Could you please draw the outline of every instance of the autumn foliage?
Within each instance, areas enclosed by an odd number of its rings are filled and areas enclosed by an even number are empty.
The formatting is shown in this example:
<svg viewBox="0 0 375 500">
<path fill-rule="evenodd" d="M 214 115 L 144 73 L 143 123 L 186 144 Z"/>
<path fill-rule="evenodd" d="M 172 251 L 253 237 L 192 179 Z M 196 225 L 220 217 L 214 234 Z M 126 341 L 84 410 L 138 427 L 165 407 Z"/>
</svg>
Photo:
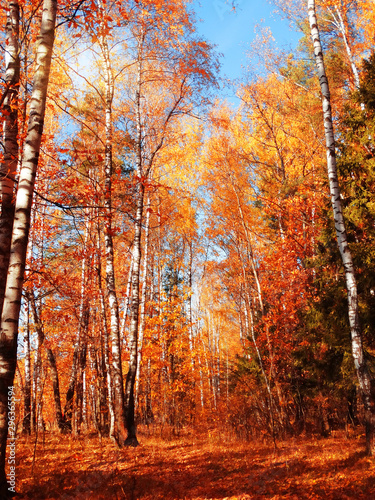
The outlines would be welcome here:
<svg viewBox="0 0 375 500">
<path fill-rule="evenodd" d="M 278 5 L 301 30 L 300 46 L 290 55 L 273 50 L 270 32 L 254 50 L 266 63 L 258 75 L 251 72 L 233 86 L 237 105 L 221 100 L 218 57 L 210 43 L 197 35 L 193 8 L 182 0 L 93 2 L 59 3 L 51 69 L 48 74 L 41 140 L 34 163 L 33 201 L 26 227 L 24 278 L 18 323 L 12 342 L 18 348 L 17 361 L 3 385 L 14 378 L 18 434 L 18 489 L 25 498 L 60 498 L 61 492 L 72 498 L 324 498 L 371 498 L 375 478 L 372 459 L 362 454 L 365 411 L 352 358 L 345 273 L 336 244 L 329 195 L 320 89 L 313 62 L 313 50 L 306 27 L 307 8 L 298 1 Z M 340 196 L 358 283 L 358 299 L 365 355 L 371 374 L 374 370 L 374 160 L 375 66 L 373 31 L 374 5 L 371 1 L 351 2 L 317 2 L 334 118 Z M 43 8 L 38 3 L 21 0 L 2 5 L 2 46 L 6 53 L 1 92 L 3 139 L 1 155 L 0 302 L 7 301 L 6 282 L 16 201 L 20 196 L 20 166 L 29 146 L 28 119 L 33 117 L 31 93 L 39 70 L 34 58 L 44 30 L 39 31 Z M 3 311 L 0 354 L 7 361 L 6 332 L 7 317 Z M 0 411 L 7 412 L 0 386 Z M 0 442 L 8 432 L 5 423 L 0 429 Z"/>
</svg>

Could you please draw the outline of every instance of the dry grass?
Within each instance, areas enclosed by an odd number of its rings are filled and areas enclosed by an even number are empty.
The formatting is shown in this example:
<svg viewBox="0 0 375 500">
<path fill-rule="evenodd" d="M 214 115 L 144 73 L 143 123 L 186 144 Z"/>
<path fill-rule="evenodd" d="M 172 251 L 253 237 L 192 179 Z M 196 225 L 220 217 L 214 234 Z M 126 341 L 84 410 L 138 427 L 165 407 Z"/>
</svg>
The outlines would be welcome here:
<svg viewBox="0 0 375 500">
<path fill-rule="evenodd" d="M 19 440 L 17 452 L 18 465 L 16 483 L 21 499 L 80 499 L 100 500 L 122 499 L 133 500 L 181 499 L 188 500 L 217 499 L 356 499 L 375 499 L 375 459 L 365 457 L 363 437 L 348 440 L 343 436 L 323 440 L 309 439 L 296 439 L 280 444 L 276 452 L 269 446 L 258 443 L 219 442 L 211 440 L 186 439 L 166 442 L 160 439 L 142 438 L 140 448 L 117 450 L 107 439 L 101 443 L 97 438 L 75 441 L 67 437 L 51 436 L 37 446 L 36 461 L 32 471 L 33 441 Z"/>
</svg>

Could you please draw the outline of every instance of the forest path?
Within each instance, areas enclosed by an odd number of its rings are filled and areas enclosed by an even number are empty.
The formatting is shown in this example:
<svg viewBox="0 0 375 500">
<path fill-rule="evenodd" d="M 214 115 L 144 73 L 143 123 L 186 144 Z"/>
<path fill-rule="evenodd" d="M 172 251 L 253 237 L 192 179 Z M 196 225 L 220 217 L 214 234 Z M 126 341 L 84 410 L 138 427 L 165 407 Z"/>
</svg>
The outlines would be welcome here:
<svg viewBox="0 0 375 500">
<path fill-rule="evenodd" d="M 34 440 L 19 439 L 17 450 L 16 486 L 21 498 L 27 499 L 134 500 L 273 499 L 338 499 L 375 499 L 375 460 L 363 454 L 364 444 L 363 437 L 347 439 L 342 436 L 326 439 L 295 439 L 278 444 L 276 453 L 272 446 L 256 443 L 220 442 L 213 438 L 203 441 L 185 438 L 180 440 L 168 441 L 154 438 L 140 437 L 141 446 L 134 449 L 117 450 L 107 439 L 100 442 L 97 438 L 73 440 L 68 437 L 46 435 L 44 444 L 38 442 L 34 469 L 32 473 L 32 463 Z"/>
</svg>

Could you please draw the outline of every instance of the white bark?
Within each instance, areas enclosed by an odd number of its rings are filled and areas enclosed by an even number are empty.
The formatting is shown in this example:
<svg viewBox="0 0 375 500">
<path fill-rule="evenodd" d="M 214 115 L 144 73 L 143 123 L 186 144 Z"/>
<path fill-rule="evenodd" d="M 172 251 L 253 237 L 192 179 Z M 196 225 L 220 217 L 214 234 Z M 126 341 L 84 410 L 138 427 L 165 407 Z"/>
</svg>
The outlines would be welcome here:
<svg viewBox="0 0 375 500">
<path fill-rule="evenodd" d="M 102 325 L 101 331 L 102 330 L 104 349 L 104 360 L 106 371 L 106 382 L 108 394 L 108 405 L 110 417 L 109 435 L 111 439 L 115 439 L 115 435 L 116 431 L 115 426 L 115 414 L 113 396 L 114 394 L 112 378 L 112 368 L 110 363 L 109 354 L 110 350 L 109 345 L 109 335 L 106 314 L 106 310 L 102 282 L 101 250 L 100 235 L 100 228 L 98 223 L 97 250 L 97 270 L 98 284 Z"/>
<path fill-rule="evenodd" d="M 113 169 L 112 148 L 113 137 L 112 128 L 112 106 L 114 94 L 114 81 L 110 58 L 108 43 L 106 35 L 101 36 L 100 43 L 105 70 L 104 74 L 105 86 L 105 197 L 105 211 L 104 234 L 106 262 L 106 284 L 110 315 L 111 346 L 112 348 L 112 380 L 114 392 L 114 407 L 116 419 L 116 438 L 119 445 L 123 447 L 126 437 L 124 400 L 123 377 L 121 358 L 120 331 L 119 322 L 119 311 L 115 280 L 114 259 L 114 251 L 112 233 L 112 173 Z M 100 11 L 101 18 L 105 15 L 101 1 L 99 1 Z"/>
<path fill-rule="evenodd" d="M 138 342 L 137 351 L 138 349 L 137 358 L 137 371 L 136 375 L 135 398 L 135 407 L 137 407 L 138 401 L 138 397 L 140 377 L 140 369 L 142 358 L 142 352 L 146 315 L 146 292 L 147 286 L 148 264 L 148 254 L 149 240 L 150 220 L 150 202 L 149 197 L 147 203 L 145 229 L 145 235 L 144 250 L 143 263 L 142 286 L 140 306 L 140 318 Z"/>
<path fill-rule="evenodd" d="M 372 394 L 372 382 L 364 354 L 358 308 L 357 286 L 352 257 L 347 240 L 347 235 L 343 215 L 336 163 L 335 142 L 330 99 L 329 85 L 325 70 L 324 61 L 315 9 L 315 0 L 308 0 L 308 13 L 317 69 L 322 95 L 322 102 L 327 155 L 327 165 L 331 199 L 338 246 L 344 267 L 348 299 L 348 311 L 352 345 L 352 353 L 364 402 L 366 417 L 367 450 L 371 454 L 375 454 L 375 403 Z"/>
<path fill-rule="evenodd" d="M 19 9 L 18 0 L 12 0 L 8 2 L 7 17 L 5 51 L 5 81 L 6 85 L 2 99 L 2 107 L 4 112 L 2 145 L 3 149 L 3 160 L 0 167 L 0 199 L 1 203 L 0 224 L 0 311 L 2 311 L 9 260 L 9 255 L 14 216 L 14 201 L 15 181 L 18 159 L 18 100 L 20 69 L 19 46 Z"/>
<path fill-rule="evenodd" d="M 8 411 L 7 399 L 8 395 L 8 387 L 13 385 L 16 361 L 18 325 L 28 241 L 31 209 L 35 180 L 39 157 L 45 115 L 47 92 L 55 31 L 57 8 L 57 0 L 44 0 L 40 32 L 37 42 L 36 67 L 31 98 L 28 130 L 21 165 L 15 208 L 15 213 L 10 252 L 9 266 L 1 322 L 0 335 L 0 497 L 7 488 L 5 472 L 5 458 L 8 423 L 7 415 Z"/>
<path fill-rule="evenodd" d="M 148 176 L 148 172 L 144 173 L 142 152 L 143 146 L 143 138 L 141 116 L 141 100 L 142 96 L 141 92 L 143 75 L 143 44 L 144 38 L 142 34 L 138 41 L 137 77 L 135 102 L 136 108 L 136 173 L 137 177 L 136 202 L 135 227 L 134 237 L 132 251 L 132 261 L 133 265 L 132 272 L 131 311 L 131 316 L 129 340 L 129 345 L 130 357 L 125 389 L 127 425 L 128 435 L 127 441 L 129 445 L 137 445 L 135 418 L 135 405 L 134 396 L 135 382 L 137 370 L 138 354 L 139 316 L 140 292 L 140 267 L 142 255 L 142 224 L 143 220 L 145 188 L 143 178 Z"/>
<path fill-rule="evenodd" d="M 30 332 L 29 309 L 29 302 L 27 302 L 26 313 L 26 330 L 24 338 L 25 348 L 25 353 L 24 351 L 25 359 L 25 378 L 24 401 L 24 412 L 23 427 L 22 432 L 28 436 L 31 432 L 31 387 L 32 389 L 31 380 L 31 372 L 30 339 Z"/>
<path fill-rule="evenodd" d="M 121 338 L 124 346 L 125 340 L 126 342 L 125 336 L 126 320 L 127 320 L 130 303 L 131 285 L 132 278 L 133 262 L 133 257 L 131 257 L 128 273 L 127 286 L 125 296 L 124 310 L 120 329 L 120 340 Z"/>
<path fill-rule="evenodd" d="M 349 42 L 346 28 L 342 14 L 338 6 L 336 5 L 333 10 L 332 8 L 328 8 L 334 20 L 333 24 L 334 24 L 342 35 L 346 51 L 348 58 L 352 71 L 355 85 L 356 89 L 359 89 L 360 85 L 359 73 L 357 68 Z"/>
</svg>

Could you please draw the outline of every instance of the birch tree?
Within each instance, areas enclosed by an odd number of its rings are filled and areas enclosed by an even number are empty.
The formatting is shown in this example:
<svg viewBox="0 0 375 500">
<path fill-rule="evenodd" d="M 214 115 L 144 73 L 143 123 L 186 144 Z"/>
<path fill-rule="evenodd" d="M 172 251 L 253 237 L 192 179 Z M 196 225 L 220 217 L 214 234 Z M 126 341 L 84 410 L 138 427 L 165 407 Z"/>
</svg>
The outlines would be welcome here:
<svg viewBox="0 0 375 500">
<path fill-rule="evenodd" d="M 2 145 L 4 149 L 2 163 L 0 169 L 0 187 L 1 203 L 0 226 L 0 311 L 2 311 L 9 260 L 9 254 L 14 215 L 14 204 L 15 180 L 18 158 L 18 92 L 20 77 L 19 36 L 19 7 L 18 0 L 12 0 L 8 1 L 6 32 L 5 59 L 5 88 L 1 99 L 4 116 Z"/>
<path fill-rule="evenodd" d="M 150 12 L 143 9 L 130 27 L 134 41 L 133 58 L 135 71 L 133 72 L 134 90 L 132 100 L 135 153 L 135 172 L 136 176 L 134 230 L 134 237 L 132 249 L 132 263 L 131 316 L 129 337 L 130 349 L 130 357 L 125 389 L 126 412 L 128 435 L 127 440 L 128 444 L 137 444 L 134 411 L 135 381 L 137 372 L 138 338 L 139 333 L 141 292 L 140 287 L 140 273 L 143 248 L 142 237 L 142 230 L 144 223 L 144 207 L 148 186 L 152 181 L 152 172 L 156 169 L 161 152 L 174 136 L 173 126 L 178 116 L 189 114 L 204 101 L 204 95 L 210 85 L 214 83 L 215 63 L 210 47 L 205 41 L 194 39 L 192 21 L 182 1 L 173 0 Z M 178 24 L 179 30 L 174 29 Z"/>
<path fill-rule="evenodd" d="M 375 455 L 375 414 L 374 381 L 370 373 L 364 351 L 359 315 L 357 285 L 353 261 L 348 243 L 341 201 L 341 196 L 336 164 L 335 140 L 328 79 L 325 71 L 323 51 L 320 39 L 319 29 L 316 15 L 315 0 L 308 0 L 308 14 L 317 70 L 322 96 L 322 103 L 327 156 L 327 166 L 331 200 L 337 241 L 345 273 L 348 301 L 348 311 L 351 334 L 352 352 L 355 366 L 364 404 L 365 414 L 366 440 L 367 451 L 369 455 Z"/>
<path fill-rule="evenodd" d="M 105 216 L 104 231 L 106 266 L 106 285 L 108 297 L 110 314 L 110 325 L 112 352 L 112 380 L 114 395 L 114 411 L 115 417 L 116 439 L 119 445 L 124 446 L 126 439 L 124 399 L 123 378 L 121 358 L 119 311 L 115 279 L 114 256 L 112 221 L 112 184 L 113 162 L 113 154 L 112 150 L 113 138 L 112 132 L 113 128 L 112 110 L 114 95 L 114 79 L 111 64 L 110 55 L 104 23 L 104 13 L 102 4 L 99 2 L 101 20 L 101 29 L 103 34 L 100 38 L 100 44 L 105 70 L 104 76 L 105 84 L 105 95 L 104 99 L 105 107 L 105 164 L 104 168 L 105 172 Z"/>
<path fill-rule="evenodd" d="M 55 32 L 57 8 L 57 0 L 44 0 L 40 31 L 37 42 L 36 57 L 36 69 L 34 77 L 30 106 L 28 130 L 22 159 L 15 205 L 15 211 L 7 279 L 1 320 L 0 335 L 0 496 L 5 499 L 10 493 L 5 472 L 5 465 L 8 424 L 8 390 L 13 384 L 17 358 L 18 323 L 21 304 L 22 291 L 30 223 L 30 217 L 36 173 L 38 164 L 44 121 L 48 86 Z"/>
</svg>

